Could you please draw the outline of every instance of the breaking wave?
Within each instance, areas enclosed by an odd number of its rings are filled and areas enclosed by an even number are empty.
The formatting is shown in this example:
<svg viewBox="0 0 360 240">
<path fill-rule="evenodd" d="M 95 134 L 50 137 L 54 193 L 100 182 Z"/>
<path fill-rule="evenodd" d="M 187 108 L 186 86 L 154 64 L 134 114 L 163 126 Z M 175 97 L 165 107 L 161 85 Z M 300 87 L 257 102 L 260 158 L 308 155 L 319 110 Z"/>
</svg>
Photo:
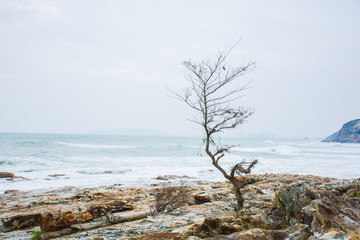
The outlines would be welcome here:
<svg viewBox="0 0 360 240">
<path fill-rule="evenodd" d="M 296 155 L 302 152 L 299 148 L 294 147 L 287 145 L 276 145 L 278 146 L 265 147 L 255 148 L 257 147 L 249 148 L 238 147 L 231 149 L 234 151 L 240 152 L 255 153 L 264 153 L 271 154 L 290 155 Z"/>
<path fill-rule="evenodd" d="M 54 141 L 54 143 L 62 145 L 66 145 L 67 146 L 80 148 L 97 149 L 132 149 L 137 148 L 137 146 L 133 146 L 115 145 L 103 145 L 99 144 L 99 145 L 94 144 L 90 144 L 72 143 L 64 142 Z"/>
</svg>

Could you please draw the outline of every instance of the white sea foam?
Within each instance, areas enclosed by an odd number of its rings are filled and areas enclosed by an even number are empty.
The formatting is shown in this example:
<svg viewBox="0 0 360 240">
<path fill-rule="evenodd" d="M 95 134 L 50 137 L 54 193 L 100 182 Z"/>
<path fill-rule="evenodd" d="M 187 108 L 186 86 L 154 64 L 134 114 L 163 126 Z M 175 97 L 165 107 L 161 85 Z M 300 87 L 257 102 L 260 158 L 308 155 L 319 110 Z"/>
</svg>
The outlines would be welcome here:
<svg viewBox="0 0 360 240">
<path fill-rule="evenodd" d="M 278 146 L 277 146 L 271 149 L 273 152 L 284 155 L 295 155 L 301 152 L 301 150 L 299 148 L 291 146 L 285 145 L 280 145 Z"/>
<path fill-rule="evenodd" d="M 246 147 L 236 147 L 231 150 L 234 151 L 239 152 L 258 153 L 268 153 L 272 154 L 291 155 L 295 155 L 301 152 L 301 149 L 300 149 L 296 147 L 285 145 L 274 145 L 276 146 L 260 147 L 250 147 L 252 148 Z"/>
<path fill-rule="evenodd" d="M 223 177 L 218 170 L 210 171 L 214 169 L 209 159 L 203 151 L 204 147 L 201 143 L 201 139 L 189 138 L 163 137 L 146 138 L 138 137 L 115 137 L 83 135 L 13 135 L 9 136 L 0 134 L 0 171 L 14 172 L 16 176 L 22 176 L 27 179 L 15 178 L 13 182 L 0 178 L 0 193 L 8 189 L 28 190 L 66 186 L 96 186 L 120 183 L 126 186 L 147 186 L 160 181 L 155 179 L 158 175 L 170 175 L 187 176 L 194 180 L 222 181 Z M 316 141 L 251 141 L 231 139 L 225 144 L 238 145 L 232 149 L 231 154 L 221 160 L 220 164 L 227 170 L 243 159 L 258 159 L 259 161 L 253 173 L 285 173 L 308 174 L 341 178 L 359 178 L 360 144 L 343 144 L 323 143 Z"/>
<path fill-rule="evenodd" d="M 130 146 L 112 145 L 108 145 L 94 144 L 90 144 L 74 143 L 62 142 L 56 141 L 52 141 L 55 143 L 68 146 L 80 148 L 100 149 L 127 149 L 138 148 L 135 146 Z"/>
</svg>

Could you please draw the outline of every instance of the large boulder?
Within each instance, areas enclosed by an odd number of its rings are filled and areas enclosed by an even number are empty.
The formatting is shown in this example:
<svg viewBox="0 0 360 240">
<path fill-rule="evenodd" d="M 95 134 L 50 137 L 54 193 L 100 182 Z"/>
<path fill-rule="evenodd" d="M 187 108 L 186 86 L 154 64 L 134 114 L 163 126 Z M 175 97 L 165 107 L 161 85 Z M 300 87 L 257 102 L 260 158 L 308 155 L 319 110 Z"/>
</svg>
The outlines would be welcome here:
<svg viewBox="0 0 360 240">
<path fill-rule="evenodd" d="M 333 231 L 333 229 L 337 229 L 341 230 L 346 234 L 360 234 L 360 198 L 357 197 L 345 199 L 337 196 L 333 194 L 328 195 L 330 196 L 325 196 L 321 199 L 317 199 L 313 201 L 307 206 L 303 208 L 298 217 L 299 222 L 307 225 L 311 228 L 311 232 L 315 234 L 325 234 L 329 231 Z"/>
<path fill-rule="evenodd" d="M 323 142 L 331 142 L 350 143 L 360 143 L 360 119 L 356 119 L 349 122 L 345 123 L 341 129 L 337 132 L 324 139 Z"/>
</svg>

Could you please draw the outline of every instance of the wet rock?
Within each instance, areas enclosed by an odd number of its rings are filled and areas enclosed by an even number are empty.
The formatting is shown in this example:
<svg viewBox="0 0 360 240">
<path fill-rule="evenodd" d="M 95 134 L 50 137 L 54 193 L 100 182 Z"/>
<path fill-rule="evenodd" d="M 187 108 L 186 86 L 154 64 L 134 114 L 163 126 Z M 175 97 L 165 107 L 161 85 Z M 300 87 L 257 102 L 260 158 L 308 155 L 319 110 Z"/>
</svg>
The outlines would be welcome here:
<svg viewBox="0 0 360 240">
<path fill-rule="evenodd" d="M 172 175 L 161 175 L 163 176 L 159 176 L 154 179 L 159 180 L 168 180 L 183 179 L 187 179 L 191 178 L 185 175 L 184 176 Z"/>
<path fill-rule="evenodd" d="M 247 240 L 251 239 L 262 240 L 283 240 L 287 239 L 296 240 L 306 240 L 310 236 L 310 232 L 307 225 L 299 224 L 288 228 L 284 230 L 270 230 L 262 229 L 254 228 L 256 229 L 247 230 L 239 232 L 226 236 L 221 236 L 209 238 L 204 239 L 211 240 Z"/>
<path fill-rule="evenodd" d="M 11 178 L 15 177 L 14 173 L 6 172 L 0 172 L 0 178 Z"/>
<path fill-rule="evenodd" d="M 59 177 L 66 176 L 66 174 L 51 174 L 47 176 L 51 177 Z"/>
<path fill-rule="evenodd" d="M 201 204 L 205 203 L 213 201 L 212 200 L 212 199 L 209 194 L 205 193 L 206 192 L 201 192 L 201 193 L 194 195 L 193 195 L 195 203 L 196 204 Z"/>
<path fill-rule="evenodd" d="M 4 194 L 11 194 L 15 195 L 19 193 L 20 191 L 19 190 L 9 189 L 10 190 L 6 190 L 5 189 Z"/>
</svg>

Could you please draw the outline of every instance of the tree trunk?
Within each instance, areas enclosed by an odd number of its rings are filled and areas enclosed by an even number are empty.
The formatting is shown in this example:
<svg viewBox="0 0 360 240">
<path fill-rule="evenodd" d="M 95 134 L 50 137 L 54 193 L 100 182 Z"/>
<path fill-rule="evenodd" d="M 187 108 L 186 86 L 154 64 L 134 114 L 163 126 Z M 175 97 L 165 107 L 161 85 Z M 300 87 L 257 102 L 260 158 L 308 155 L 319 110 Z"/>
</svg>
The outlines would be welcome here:
<svg viewBox="0 0 360 240">
<path fill-rule="evenodd" d="M 236 203 L 235 210 L 236 217 L 238 217 L 238 213 L 243 206 L 244 200 L 244 199 L 242 196 L 241 189 L 247 184 L 243 181 L 240 181 L 234 177 L 230 178 L 232 179 L 229 179 L 233 186 L 234 191 L 236 199 Z"/>
</svg>

